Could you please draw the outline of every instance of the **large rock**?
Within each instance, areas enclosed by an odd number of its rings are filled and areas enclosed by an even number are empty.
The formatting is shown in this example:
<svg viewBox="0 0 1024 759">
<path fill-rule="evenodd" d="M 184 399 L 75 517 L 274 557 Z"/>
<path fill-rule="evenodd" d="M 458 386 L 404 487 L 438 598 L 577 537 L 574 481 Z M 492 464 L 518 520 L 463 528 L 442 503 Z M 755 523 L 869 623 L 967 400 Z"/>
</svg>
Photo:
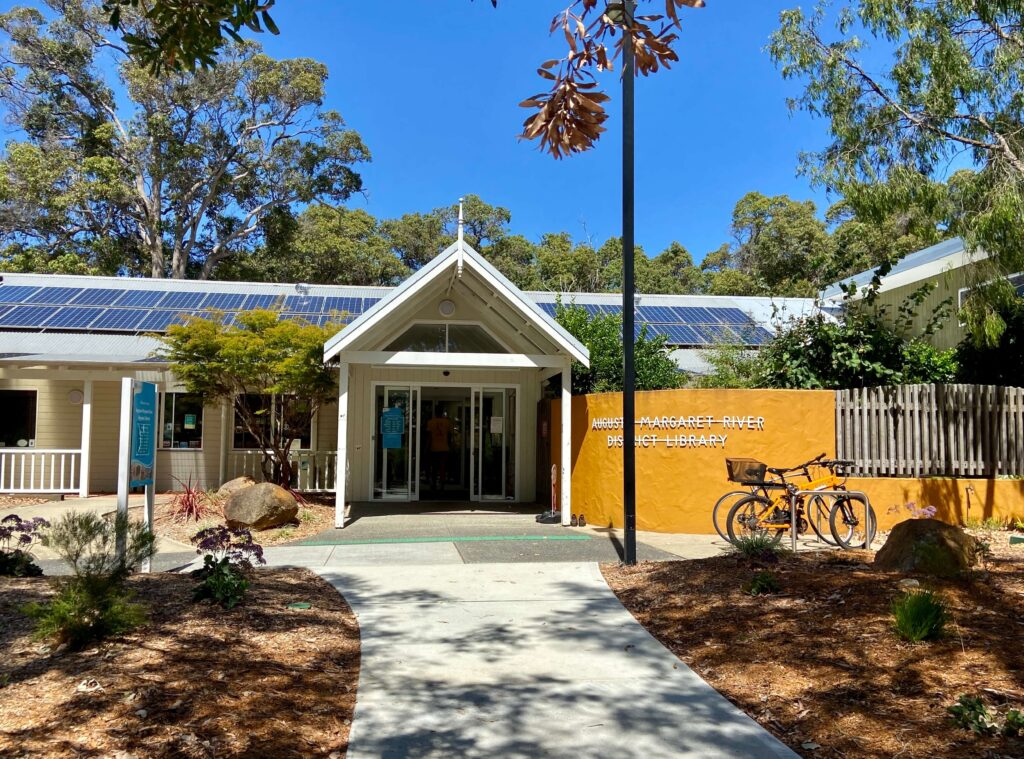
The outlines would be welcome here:
<svg viewBox="0 0 1024 759">
<path fill-rule="evenodd" d="M 221 498 L 230 498 L 233 494 L 256 484 L 255 481 L 247 476 L 242 476 L 229 481 L 223 484 L 217 492 L 217 496 Z"/>
<path fill-rule="evenodd" d="M 885 543 L 875 556 L 874 564 L 881 569 L 921 573 L 939 577 L 954 577 L 973 566 L 977 562 L 980 546 L 979 541 L 959 528 L 934 519 L 912 519 L 899 523 L 894 527 Z"/>
<path fill-rule="evenodd" d="M 282 525 L 294 521 L 298 512 L 298 505 L 294 496 L 282 487 L 271 483 L 259 483 L 235 492 L 229 499 L 224 508 L 224 514 L 227 525 L 233 528 L 246 528 L 262 530 Z"/>
</svg>

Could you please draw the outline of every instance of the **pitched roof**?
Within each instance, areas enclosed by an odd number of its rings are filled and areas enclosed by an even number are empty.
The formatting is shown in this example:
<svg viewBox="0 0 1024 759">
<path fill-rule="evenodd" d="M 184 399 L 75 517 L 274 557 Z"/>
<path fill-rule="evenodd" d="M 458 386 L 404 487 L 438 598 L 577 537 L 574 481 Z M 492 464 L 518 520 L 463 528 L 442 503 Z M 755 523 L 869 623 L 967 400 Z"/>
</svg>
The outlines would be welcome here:
<svg viewBox="0 0 1024 759">
<path fill-rule="evenodd" d="M 888 274 L 881 278 L 880 292 L 931 278 L 945 271 L 961 267 L 974 260 L 979 260 L 987 256 L 982 252 L 973 253 L 967 250 L 962 238 L 955 237 L 906 255 L 895 264 Z M 843 297 L 842 284 L 856 284 L 858 291 L 870 284 L 875 274 L 875 267 L 855 274 L 829 286 L 822 293 L 822 298 L 835 299 Z"/>
<path fill-rule="evenodd" d="M 413 297 L 450 268 L 460 275 L 464 266 L 472 268 L 515 308 L 555 344 L 579 362 L 589 366 L 589 350 L 568 332 L 470 246 L 458 240 L 402 283 L 326 343 L 324 351 L 325 360 L 331 360 L 374 326 L 382 322 L 402 303 Z"/>
</svg>

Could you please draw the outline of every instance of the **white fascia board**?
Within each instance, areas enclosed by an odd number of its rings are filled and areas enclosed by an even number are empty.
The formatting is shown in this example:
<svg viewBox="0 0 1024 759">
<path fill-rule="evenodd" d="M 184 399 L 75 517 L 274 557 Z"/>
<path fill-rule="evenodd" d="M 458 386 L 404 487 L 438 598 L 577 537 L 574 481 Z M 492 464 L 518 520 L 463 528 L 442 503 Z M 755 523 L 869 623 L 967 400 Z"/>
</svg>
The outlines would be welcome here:
<svg viewBox="0 0 1024 759">
<path fill-rule="evenodd" d="M 341 359 L 347 363 L 386 366 L 450 368 L 465 368 L 520 369 L 563 368 L 571 363 L 567 357 L 554 355 L 509 354 L 481 353 L 440 353 L 409 351 L 346 351 Z"/>
<path fill-rule="evenodd" d="M 327 342 L 324 351 L 324 360 L 329 361 L 393 312 L 408 298 L 442 275 L 448 267 L 457 265 L 457 255 L 459 243 L 455 243 L 417 272 L 386 297 Z M 490 270 L 491 266 L 466 244 L 462 249 L 464 266 L 468 263 L 494 292 L 501 295 L 554 343 L 582 364 L 589 367 L 589 354 L 586 348 L 558 326 L 533 303 L 499 274 Z"/>
</svg>

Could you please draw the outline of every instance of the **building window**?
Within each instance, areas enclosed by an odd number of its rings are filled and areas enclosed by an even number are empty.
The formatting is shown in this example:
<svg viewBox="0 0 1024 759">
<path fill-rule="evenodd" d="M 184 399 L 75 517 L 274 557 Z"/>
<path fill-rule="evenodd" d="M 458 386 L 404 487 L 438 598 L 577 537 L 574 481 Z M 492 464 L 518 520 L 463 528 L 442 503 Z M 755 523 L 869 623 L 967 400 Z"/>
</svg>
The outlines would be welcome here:
<svg viewBox="0 0 1024 759">
<path fill-rule="evenodd" d="M 166 449 L 201 449 L 204 405 L 201 397 L 193 394 L 168 392 L 164 394 L 162 438 L 162 447 Z"/>
<path fill-rule="evenodd" d="M 296 446 L 302 449 L 309 449 L 311 444 L 311 421 L 304 409 L 295 400 L 289 405 L 293 412 L 298 411 L 290 416 L 299 418 L 284 419 L 285 406 L 281 397 L 255 394 L 247 394 L 236 400 L 241 404 L 255 417 L 257 426 L 256 431 L 265 439 L 269 437 L 271 422 L 276 426 L 287 424 L 286 429 L 293 432 Z M 233 445 L 234 449 L 260 449 L 259 439 L 245 425 L 242 414 L 236 408 L 234 412 L 234 428 Z M 272 397 L 275 414 L 271 420 Z"/>
<path fill-rule="evenodd" d="M 387 346 L 386 350 L 395 351 L 467 353 L 507 353 L 507 350 L 479 325 L 469 324 L 425 323 L 412 326 Z"/>
<path fill-rule="evenodd" d="M 3 422 L 0 426 L 0 447 L 35 447 L 37 394 L 35 390 L 0 390 L 0 418 Z"/>
</svg>

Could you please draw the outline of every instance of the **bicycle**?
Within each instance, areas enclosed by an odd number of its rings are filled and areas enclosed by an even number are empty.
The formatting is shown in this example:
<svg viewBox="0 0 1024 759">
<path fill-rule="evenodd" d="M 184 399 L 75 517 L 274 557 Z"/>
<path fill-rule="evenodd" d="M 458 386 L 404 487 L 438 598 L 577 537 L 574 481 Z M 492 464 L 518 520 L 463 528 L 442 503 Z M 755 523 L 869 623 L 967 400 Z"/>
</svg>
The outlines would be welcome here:
<svg viewBox="0 0 1024 759">
<path fill-rule="evenodd" d="M 795 467 L 787 468 L 760 469 L 761 463 L 748 459 L 727 459 L 727 466 L 730 480 L 748 486 L 748 490 L 736 490 L 726 493 L 717 500 L 712 511 L 713 526 L 720 537 L 727 542 L 732 542 L 725 527 L 721 525 L 719 514 L 724 511 L 727 516 L 735 503 L 752 495 L 761 494 L 768 498 L 768 490 L 784 482 L 784 475 L 793 472 L 802 471 L 810 483 L 811 479 L 807 467 L 824 458 L 824 453 L 809 462 Z M 825 504 L 823 497 L 815 497 L 814 521 L 810 525 L 821 539 L 833 545 L 837 544 L 826 531 L 831 507 Z M 781 479 L 764 481 L 765 471 L 769 471 Z M 742 464 L 735 464 L 736 469 L 730 467 L 729 462 L 749 462 Z M 749 471 L 742 471 L 743 467 L 751 465 L 755 467 Z"/>
<path fill-rule="evenodd" d="M 870 547 L 878 522 L 869 503 L 864 503 L 865 517 L 863 521 L 859 518 L 855 504 L 859 499 L 833 495 L 827 496 L 833 499 L 831 506 L 826 506 L 825 495 L 810 496 L 810 512 L 805 506 L 805 494 L 809 491 L 822 490 L 845 491 L 845 470 L 852 462 L 841 460 L 825 460 L 823 454 L 799 466 L 786 469 L 772 468 L 751 460 L 726 460 L 731 477 L 747 478 L 744 483 L 762 490 L 763 494 L 753 493 L 737 502 L 730 509 L 726 524 L 730 542 L 736 542 L 737 529 L 746 534 L 768 534 L 778 543 L 784 531 L 792 528 L 795 507 L 797 534 L 802 534 L 810 527 L 820 539 L 845 549 Z M 809 471 L 812 466 L 827 468 L 829 473 L 822 477 L 812 478 Z M 787 480 L 787 476 L 794 472 L 802 473 L 807 481 L 798 485 Z M 778 478 L 770 482 L 762 479 L 767 472 Z M 769 497 L 769 490 L 785 491 L 773 498 Z M 826 519 L 829 527 L 827 535 L 821 525 Z M 761 482 L 753 481 L 749 475 L 761 476 Z"/>
</svg>

